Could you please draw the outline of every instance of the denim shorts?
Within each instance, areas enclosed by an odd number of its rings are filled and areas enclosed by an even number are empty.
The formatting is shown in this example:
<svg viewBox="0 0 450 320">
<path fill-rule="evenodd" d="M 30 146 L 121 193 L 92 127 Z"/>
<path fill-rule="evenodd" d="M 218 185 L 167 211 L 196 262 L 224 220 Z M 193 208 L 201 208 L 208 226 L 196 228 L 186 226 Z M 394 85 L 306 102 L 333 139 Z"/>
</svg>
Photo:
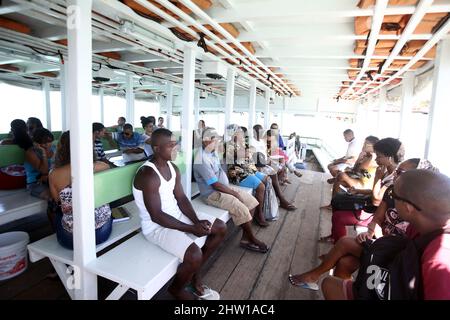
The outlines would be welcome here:
<svg viewBox="0 0 450 320">
<path fill-rule="evenodd" d="M 252 188 L 253 190 L 257 190 L 256 189 L 264 179 L 266 175 L 264 173 L 260 172 L 256 172 L 254 175 L 250 175 L 248 176 L 239 183 L 239 186 L 243 187 Z"/>
<path fill-rule="evenodd" d="M 60 245 L 68 249 L 73 250 L 73 234 L 65 229 L 62 225 L 62 214 L 59 210 L 56 215 L 56 220 L 55 222 L 56 226 L 56 230 L 57 240 Z M 111 233 L 112 229 L 112 217 L 104 225 L 99 228 L 95 230 L 96 246 L 106 241 L 109 237 Z"/>
</svg>

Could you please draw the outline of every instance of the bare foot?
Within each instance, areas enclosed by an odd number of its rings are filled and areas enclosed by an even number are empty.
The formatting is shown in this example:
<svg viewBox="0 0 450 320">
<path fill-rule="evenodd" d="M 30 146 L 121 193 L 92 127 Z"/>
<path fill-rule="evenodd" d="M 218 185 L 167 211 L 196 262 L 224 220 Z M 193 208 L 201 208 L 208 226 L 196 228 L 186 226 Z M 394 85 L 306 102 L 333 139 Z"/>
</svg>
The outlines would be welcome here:
<svg viewBox="0 0 450 320">
<path fill-rule="evenodd" d="M 257 218 L 255 214 L 254 221 L 261 227 L 268 227 L 269 225 L 269 223 L 264 219 L 266 218 Z"/>
<path fill-rule="evenodd" d="M 291 282 L 293 285 L 297 285 L 303 282 L 304 283 L 314 283 L 318 281 L 319 279 L 314 277 L 308 273 L 304 273 L 302 274 L 292 275 L 290 278 Z"/>
<path fill-rule="evenodd" d="M 284 202 L 280 204 L 280 207 L 287 210 L 288 211 L 293 211 L 297 209 L 297 207 L 291 203 L 286 202 L 285 204 Z"/>
</svg>

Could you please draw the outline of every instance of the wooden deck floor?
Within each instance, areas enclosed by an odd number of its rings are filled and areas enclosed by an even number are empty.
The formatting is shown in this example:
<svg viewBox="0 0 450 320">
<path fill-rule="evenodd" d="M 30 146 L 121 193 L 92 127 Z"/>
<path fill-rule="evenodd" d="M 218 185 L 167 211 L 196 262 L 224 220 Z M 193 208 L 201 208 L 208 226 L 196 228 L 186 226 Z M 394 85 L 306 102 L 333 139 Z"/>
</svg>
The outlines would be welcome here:
<svg viewBox="0 0 450 320">
<path fill-rule="evenodd" d="M 329 175 L 315 171 L 303 170 L 303 177 L 290 176 L 292 184 L 285 187 L 284 192 L 288 199 L 295 201 L 298 210 L 289 212 L 283 209 L 280 210 L 280 217 L 277 221 L 271 222 L 268 228 L 253 227 L 257 237 L 268 244 L 271 248 L 268 254 L 250 252 L 239 247 L 241 231 L 229 222 L 229 232 L 226 240 L 206 264 L 202 270 L 205 284 L 219 291 L 222 299 L 238 300 L 255 299 L 294 300 L 301 299 L 312 300 L 323 299 L 320 293 L 291 286 L 287 279 L 289 273 L 301 273 L 317 265 L 319 255 L 328 252 L 330 245 L 317 243 L 317 239 L 330 233 L 331 225 L 331 212 L 324 210 L 319 210 L 320 206 L 330 201 L 330 186 L 325 182 Z M 37 263 L 29 264 L 28 271 L 13 279 L 0 282 L 0 299 L 70 299 L 58 277 L 49 279 L 48 275 L 54 271 L 47 258 Z M 29 231 L 32 242 L 51 232 L 45 223 L 46 216 L 41 216 L 44 226 Z M 114 283 L 99 278 L 99 298 L 104 298 L 114 287 Z M 153 299 L 171 299 L 164 286 Z M 122 298 L 127 299 L 136 299 L 136 295 L 131 290 Z M 307 169 L 318 170 L 317 164 L 307 162 Z M 13 229 L 21 230 L 20 226 Z M 39 226 L 38 218 L 35 224 Z"/>
<path fill-rule="evenodd" d="M 250 299 L 255 300 L 266 299 L 283 300 L 287 299 L 294 300 L 301 299 L 312 300 L 321 299 L 320 293 L 294 287 L 287 280 L 289 274 L 303 272 L 317 265 L 319 255 L 328 251 L 330 246 L 326 244 L 319 244 L 316 239 L 330 233 L 331 225 L 331 213 L 324 210 L 319 210 L 320 206 L 330 200 L 330 189 L 326 181 L 326 174 L 310 171 L 303 171 L 304 176 L 300 179 L 294 176 L 289 177 L 294 183 L 286 187 L 284 192 L 290 200 L 294 200 L 298 210 L 289 212 L 282 208 L 279 220 L 272 222 L 268 228 L 261 228 L 255 227 L 257 237 L 268 244 L 271 248 L 269 253 L 264 255 L 247 251 L 239 247 L 241 232 L 235 227 L 225 246 L 221 248 L 216 257 L 210 264 L 205 266 L 204 282 L 221 293 L 221 299 L 240 300 Z"/>
</svg>

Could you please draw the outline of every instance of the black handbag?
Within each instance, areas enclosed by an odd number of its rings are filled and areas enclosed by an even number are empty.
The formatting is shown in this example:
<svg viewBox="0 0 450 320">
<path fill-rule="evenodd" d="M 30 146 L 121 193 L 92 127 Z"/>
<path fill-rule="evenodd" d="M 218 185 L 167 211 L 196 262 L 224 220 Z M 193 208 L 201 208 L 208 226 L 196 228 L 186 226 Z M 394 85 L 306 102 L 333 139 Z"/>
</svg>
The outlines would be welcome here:
<svg viewBox="0 0 450 320">
<path fill-rule="evenodd" d="M 372 204 L 372 199 L 370 195 L 355 194 L 345 193 L 339 192 L 332 198 L 331 203 L 333 210 L 340 211 L 352 211 L 356 213 L 358 211 L 363 210 L 367 213 L 374 213 L 377 207 Z M 360 219 L 357 217 L 358 220 L 362 220 Z M 355 218 L 357 215 L 355 214 Z"/>
</svg>

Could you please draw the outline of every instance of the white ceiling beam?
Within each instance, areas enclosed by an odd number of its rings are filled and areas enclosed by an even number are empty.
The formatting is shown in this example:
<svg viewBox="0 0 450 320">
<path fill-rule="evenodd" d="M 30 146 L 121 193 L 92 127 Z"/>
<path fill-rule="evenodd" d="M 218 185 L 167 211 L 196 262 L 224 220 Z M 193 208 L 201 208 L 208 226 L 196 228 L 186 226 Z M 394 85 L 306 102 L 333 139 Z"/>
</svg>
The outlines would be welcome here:
<svg viewBox="0 0 450 320">
<path fill-rule="evenodd" d="M 434 0 L 421 0 L 418 4 L 416 10 L 409 20 L 407 25 L 403 31 L 400 39 L 396 43 L 389 56 L 384 62 L 379 73 L 375 75 L 371 83 L 376 81 L 385 71 L 391 64 L 395 60 L 393 59 L 398 59 L 400 53 L 402 49 L 419 24 L 422 20 L 428 9 L 432 4 Z M 369 85 L 369 83 L 356 92 L 354 92 L 352 96 L 358 95 L 364 91 Z"/>
<path fill-rule="evenodd" d="M 28 5 L 2 5 L 4 6 L 0 7 L 0 15 L 4 15 L 12 13 L 19 12 L 30 8 L 29 7 Z"/>
<path fill-rule="evenodd" d="M 67 39 L 67 30 L 58 26 L 52 26 L 52 27 L 37 29 L 38 30 L 33 30 L 33 34 L 37 37 L 39 38 L 43 38 L 52 41 L 56 41 L 64 39 Z"/>
<path fill-rule="evenodd" d="M 147 54 L 135 53 L 124 53 L 126 54 L 122 54 L 122 59 L 120 60 L 127 62 L 149 62 L 162 61 L 167 60 L 163 58 L 156 55 L 145 53 Z"/>
<path fill-rule="evenodd" d="M 279 46 L 275 48 L 269 48 L 265 50 L 258 50 L 254 55 L 260 58 L 272 58 L 274 57 L 283 58 L 283 61 L 290 58 L 295 59 L 337 59 L 335 60 L 344 59 L 363 59 L 367 56 L 363 55 L 358 55 L 354 54 L 352 49 L 345 47 L 338 48 L 334 47 L 322 48 L 316 48 L 308 49 L 304 48 L 281 47 Z M 372 55 L 371 58 L 374 59 L 388 59 L 389 56 L 376 55 Z M 409 60 L 413 58 L 409 56 L 396 56 L 395 59 L 400 60 Z M 424 58 L 421 60 L 433 60 L 430 58 Z M 336 54 L 332 54 L 334 50 Z M 322 54 L 326 52 L 326 55 Z M 266 63 L 269 65 L 271 63 Z"/>
<path fill-rule="evenodd" d="M 354 86 L 361 79 L 365 73 L 370 64 L 375 48 L 377 42 L 377 38 L 380 32 L 386 9 L 388 4 L 388 0 L 377 0 L 374 10 L 374 15 L 372 20 L 371 29 L 366 50 L 366 55 L 361 69 L 358 75 L 355 80 L 350 87 L 346 90 L 342 96 L 345 96 L 351 92 Z"/>
<path fill-rule="evenodd" d="M 160 61 L 156 62 L 152 62 L 146 63 L 143 65 L 148 68 L 166 69 L 169 68 L 183 68 L 183 65 L 180 63 L 173 62 L 167 61 Z"/>
<path fill-rule="evenodd" d="M 304 21 L 314 21 L 316 24 L 322 21 L 326 22 L 334 18 L 351 18 L 359 16 L 374 16 L 375 12 L 374 8 L 362 9 L 353 9 L 355 2 L 342 0 L 338 1 L 333 0 L 326 3 L 318 10 L 317 3 L 313 1 L 307 2 L 290 1 L 290 3 L 280 5 L 280 1 L 265 1 L 262 5 L 256 6 L 253 2 L 237 4 L 232 9 L 212 8 L 209 12 L 211 16 L 217 23 L 249 21 L 264 21 L 280 19 L 281 20 L 289 18 L 297 18 Z M 389 6 L 385 11 L 385 15 L 402 15 L 413 14 L 415 10 L 415 6 Z M 430 7 L 427 12 L 429 13 L 450 12 L 450 4 L 437 4 Z M 347 7 L 350 9 L 341 9 Z"/>
<path fill-rule="evenodd" d="M 254 63 L 256 63 L 256 67 L 261 67 L 267 74 L 272 76 L 272 86 L 279 87 L 282 92 L 290 93 L 290 94 L 295 96 L 295 92 L 288 86 L 260 61 L 245 47 L 238 41 L 227 31 L 219 24 L 207 14 L 200 8 L 192 2 L 187 0 L 179 0 L 182 4 L 191 10 L 196 16 L 209 24 L 222 35 L 233 43 L 238 49 L 242 51 L 244 55 L 250 59 Z M 162 0 L 156 0 L 161 4 Z M 216 38 L 213 33 L 212 35 L 215 39 Z M 227 47 L 227 45 L 224 46 Z"/>
<path fill-rule="evenodd" d="M 93 53 L 112 52 L 125 51 L 136 50 L 137 48 L 138 47 L 133 47 L 131 46 L 118 41 L 112 40 L 107 41 L 109 42 L 99 41 L 93 41 Z"/>
<path fill-rule="evenodd" d="M 24 72 L 27 73 L 34 73 L 47 72 L 58 71 L 60 70 L 60 66 L 51 65 L 39 64 L 40 65 L 35 65 L 26 67 Z"/>
<path fill-rule="evenodd" d="M 317 37 L 320 36 L 321 41 L 325 43 L 330 42 L 347 41 L 364 40 L 368 39 L 366 35 L 355 35 L 352 26 L 352 30 L 348 32 L 332 32 L 324 34 L 315 30 L 308 29 L 307 32 L 302 32 L 295 28 L 291 28 L 287 29 L 279 27 L 269 28 L 258 28 L 258 32 L 252 31 L 244 31 L 236 38 L 241 42 L 274 41 L 281 40 L 302 42 L 317 41 Z M 410 40 L 429 40 L 432 35 L 430 34 L 415 34 L 411 36 Z M 401 35 L 379 35 L 378 40 L 398 40 Z"/>
<path fill-rule="evenodd" d="M 412 60 L 411 60 L 402 68 L 393 75 L 383 82 L 376 88 L 370 90 L 361 96 L 361 98 L 387 85 L 394 79 L 401 75 L 408 70 L 417 62 L 436 44 L 448 33 L 450 32 L 450 20 L 447 20 L 441 27 L 439 30 L 435 32 L 433 36 L 419 51 Z"/>
</svg>

